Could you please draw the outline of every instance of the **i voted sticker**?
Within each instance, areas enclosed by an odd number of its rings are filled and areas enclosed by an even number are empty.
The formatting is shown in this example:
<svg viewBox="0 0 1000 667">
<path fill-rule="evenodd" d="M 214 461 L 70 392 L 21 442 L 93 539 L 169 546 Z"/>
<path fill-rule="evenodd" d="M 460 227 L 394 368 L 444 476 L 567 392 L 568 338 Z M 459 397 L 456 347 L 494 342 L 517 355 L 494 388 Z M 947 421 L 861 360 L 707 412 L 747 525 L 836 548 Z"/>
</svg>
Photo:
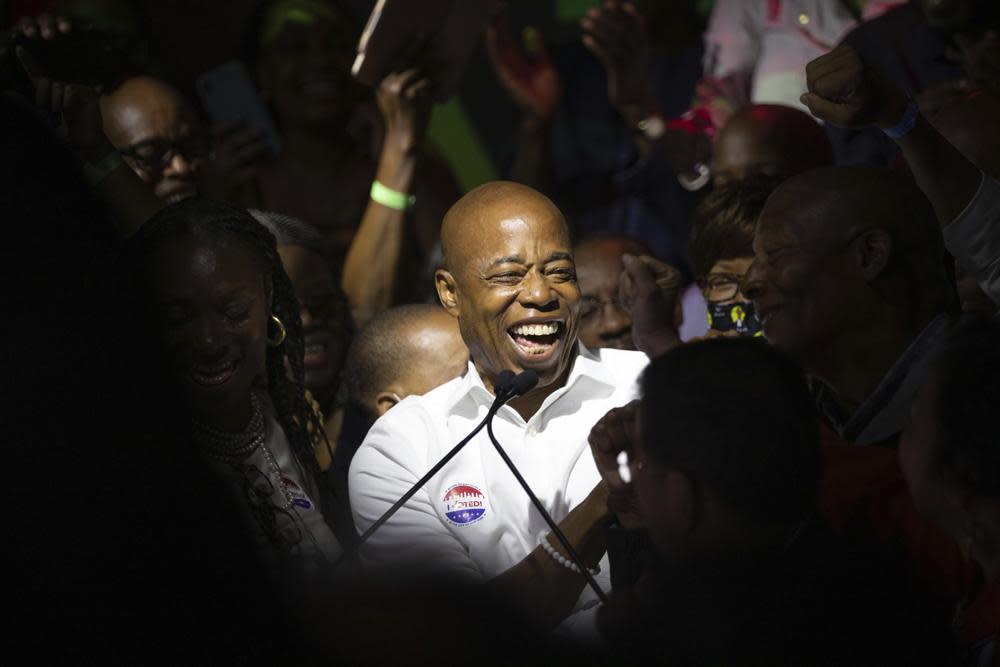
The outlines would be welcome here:
<svg viewBox="0 0 1000 667">
<path fill-rule="evenodd" d="M 312 503 L 302 488 L 293 480 L 286 476 L 282 476 L 281 481 L 291 497 L 292 506 L 305 510 L 310 510 L 314 508 Z"/>
<path fill-rule="evenodd" d="M 486 497 L 479 488 L 469 484 L 457 484 L 450 487 L 444 495 L 445 516 L 451 524 L 462 526 L 478 522 L 485 517 L 486 509 Z"/>
</svg>

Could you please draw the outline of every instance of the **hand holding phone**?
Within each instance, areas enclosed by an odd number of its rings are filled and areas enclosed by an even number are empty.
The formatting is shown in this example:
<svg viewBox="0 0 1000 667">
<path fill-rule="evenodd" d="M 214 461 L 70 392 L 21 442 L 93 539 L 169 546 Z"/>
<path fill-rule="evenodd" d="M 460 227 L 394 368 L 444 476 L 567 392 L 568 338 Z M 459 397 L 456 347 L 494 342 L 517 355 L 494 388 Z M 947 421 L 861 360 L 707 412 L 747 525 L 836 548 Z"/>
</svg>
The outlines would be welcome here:
<svg viewBox="0 0 1000 667">
<path fill-rule="evenodd" d="M 282 147 L 280 136 L 268 109 L 261 99 L 253 82 L 244 64 L 239 61 L 232 61 L 206 72 L 197 79 L 196 86 L 202 105 L 214 125 L 219 126 L 231 126 L 241 123 L 246 129 L 254 131 L 261 137 L 268 147 L 272 155 L 278 154 Z"/>
<path fill-rule="evenodd" d="M 367 22 L 358 45 L 357 56 L 352 67 L 352 74 L 363 83 L 373 86 L 390 74 L 416 67 L 431 79 L 431 96 L 436 101 L 444 101 L 454 92 L 469 60 L 480 43 L 483 32 L 493 13 L 498 0 L 465 0 L 458 2 L 447 0 L 423 0 L 419 2 L 400 0 L 378 0 Z"/>
<path fill-rule="evenodd" d="M 49 67 L 38 59 L 38 54 L 46 52 L 44 47 L 65 41 L 74 28 L 64 19 L 56 19 L 46 14 L 35 19 L 29 19 L 21 22 L 15 32 L 15 40 L 11 47 L 12 56 L 16 64 L 18 78 L 23 80 L 23 90 L 19 85 L 19 90 L 35 103 L 37 107 L 49 117 L 54 126 L 64 125 L 68 140 L 76 150 L 103 155 L 111 147 L 103 133 L 103 126 L 97 90 L 83 81 L 59 76 L 73 73 L 63 69 L 53 74 Z"/>
<path fill-rule="evenodd" d="M 239 201 L 241 189 L 255 179 L 260 162 L 271 154 L 272 150 L 263 136 L 256 130 L 249 128 L 241 121 L 234 121 L 214 127 L 212 133 L 212 151 L 208 160 L 203 164 L 198 173 L 200 191 L 208 197 L 229 201 Z"/>
</svg>

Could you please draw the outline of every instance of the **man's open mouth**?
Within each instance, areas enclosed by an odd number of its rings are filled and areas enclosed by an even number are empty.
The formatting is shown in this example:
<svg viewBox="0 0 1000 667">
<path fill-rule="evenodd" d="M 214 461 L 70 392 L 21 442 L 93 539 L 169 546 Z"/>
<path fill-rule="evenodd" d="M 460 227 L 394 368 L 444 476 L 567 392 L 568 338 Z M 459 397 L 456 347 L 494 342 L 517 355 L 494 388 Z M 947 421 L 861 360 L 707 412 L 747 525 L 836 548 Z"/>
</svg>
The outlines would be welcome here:
<svg viewBox="0 0 1000 667">
<path fill-rule="evenodd" d="M 547 321 L 545 322 L 533 322 L 516 324 L 508 329 L 508 333 L 521 357 L 528 363 L 544 361 L 550 358 L 558 347 L 565 331 L 565 324 L 560 321 Z"/>
</svg>

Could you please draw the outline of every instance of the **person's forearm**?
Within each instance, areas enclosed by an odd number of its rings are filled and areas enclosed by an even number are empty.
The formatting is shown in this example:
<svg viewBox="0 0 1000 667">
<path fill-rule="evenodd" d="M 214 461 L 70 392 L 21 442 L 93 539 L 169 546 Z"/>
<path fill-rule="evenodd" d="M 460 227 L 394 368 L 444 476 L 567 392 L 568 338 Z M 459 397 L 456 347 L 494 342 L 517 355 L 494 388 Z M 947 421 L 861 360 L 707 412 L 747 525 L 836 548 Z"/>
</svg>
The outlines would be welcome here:
<svg viewBox="0 0 1000 667">
<path fill-rule="evenodd" d="M 529 112 L 525 112 L 520 124 L 515 155 L 510 177 L 514 181 L 521 183 L 542 191 L 551 191 L 551 133 L 552 123 L 551 119 L 540 117 Z"/>
<path fill-rule="evenodd" d="M 96 183 L 92 184 L 94 190 L 107 206 L 112 216 L 115 227 L 121 236 L 126 237 L 131 236 L 151 217 L 164 206 L 163 202 L 157 197 L 150 186 L 141 180 L 125 162 L 121 161 L 115 169 L 104 176 Z M 79 149 L 77 153 L 82 162 L 89 165 L 97 165 L 116 149 L 109 143 L 89 149 Z"/>
<path fill-rule="evenodd" d="M 377 313 L 390 307 L 404 238 L 404 221 L 406 212 L 369 200 L 360 225 L 348 250 L 344 265 L 342 285 L 350 304 L 355 323 L 360 327 Z M 386 188 L 402 193 L 410 193 L 416 163 L 415 152 L 399 150 L 400 142 L 387 135 L 375 177 Z"/>
<path fill-rule="evenodd" d="M 584 576 L 559 564 L 539 546 L 517 565 L 490 581 L 488 585 L 496 595 L 514 604 L 540 629 L 552 629 L 570 614 L 586 583 Z M 609 517 L 607 502 L 607 489 L 603 483 L 599 483 L 584 502 L 579 505 L 558 525 L 589 568 L 596 567 L 606 550 L 604 526 Z M 549 543 L 566 557 L 564 550 L 555 535 L 548 535 Z"/>
<path fill-rule="evenodd" d="M 897 141 L 918 185 L 932 205 L 941 226 L 946 226 L 959 216 L 973 198 L 980 185 L 982 176 L 980 170 L 952 145 L 921 116 L 913 130 Z"/>
<path fill-rule="evenodd" d="M 654 146 L 653 142 L 648 139 L 644 132 L 638 130 L 639 125 L 650 116 L 653 105 L 647 104 L 645 105 L 632 105 L 622 107 L 619 112 L 623 119 L 626 126 L 632 130 L 632 141 L 639 161 L 646 159 L 652 151 Z"/>
</svg>

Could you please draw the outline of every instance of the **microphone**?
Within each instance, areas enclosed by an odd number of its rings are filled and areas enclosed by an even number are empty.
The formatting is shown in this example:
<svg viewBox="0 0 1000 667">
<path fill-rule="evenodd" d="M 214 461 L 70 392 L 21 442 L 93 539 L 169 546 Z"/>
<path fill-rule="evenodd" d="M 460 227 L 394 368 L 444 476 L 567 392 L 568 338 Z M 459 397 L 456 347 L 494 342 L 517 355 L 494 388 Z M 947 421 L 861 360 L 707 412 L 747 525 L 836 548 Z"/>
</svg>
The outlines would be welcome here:
<svg viewBox="0 0 1000 667">
<path fill-rule="evenodd" d="M 557 538 L 599 599 L 604 603 L 608 602 L 607 596 L 597 583 L 590 571 L 568 539 L 534 493 L 515 465 L 494 435 L 492 427 L 492 414 L 487 417 L 486 425 L 488 435 L 496 450 L 528 496 L 534 506 Z M 501 376 L 505 373 L 510 373 L 505 377 L 506 381 L 503 387 L 509 394 L 505 400 L 509 400 L 515 396 L 523 394 L 531 390 L 538 383 L 538 376 L 533 370 L 527 370 L 515 376 L 511 371 L 504 371 Z M 497 389 L 497 395 L 500 396 L 500 376 L 498 376 Z"/>
<path fill-rule="evenodd" d="M 499 373 L 495 382 L 494 383 L 494 392 L 497 397 L 508 394 L 511 390 L 511 386 L 516 376 L 514 372 L 508 369 L 504 369 Z"/>
<path fill-rule="evenodd" d="M 495 398 L 484 419 L 462 440 L 456 445 L 366 530 L 351 549 L 344 551 L 333 564 L 332 568 L 338 567 L 343 561 L 356 554 L 365 542 L 414 495 L 470 441 L 486 426 L 491 423 L 494 416 L 507 401 L 532 389 L 538 382 L 537 374 L 531 370 L 516 374 L 509 370 L 503 370 L 498 374 L 494 387 Z"/>
<path fill-rule="evenodd" d="M 538 382 L 538 377 L 536 372 L 532 370 L 527 370 L 515 375 L 511 370 L 503 370 L 498 376 L 497 381 L 494 386 L 497 396 L 503 394 L 509 400 L 514 397 L 525 394 L 534 388 Z"/>
</svg>

